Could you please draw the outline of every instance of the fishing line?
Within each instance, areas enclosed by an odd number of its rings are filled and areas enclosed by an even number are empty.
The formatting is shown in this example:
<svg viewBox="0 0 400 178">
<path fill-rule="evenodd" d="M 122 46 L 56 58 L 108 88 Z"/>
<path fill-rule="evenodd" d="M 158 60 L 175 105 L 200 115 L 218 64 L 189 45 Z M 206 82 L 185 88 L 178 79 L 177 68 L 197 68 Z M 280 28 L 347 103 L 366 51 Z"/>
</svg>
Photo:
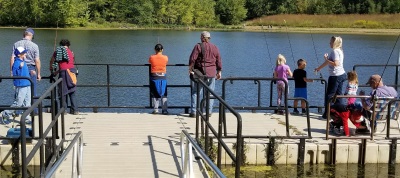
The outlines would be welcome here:
<svg viewBox="0 0 400 178">
<path fill-rule="evenodd" d="M 272 66 L 274 66 L 272 60 L 270 52 L 268 43 L 266 35 L 265 30 L 263 29 L 263 33 L 266 45 L 269 58 L 272 72 L 273 75 L 274 71 L 274 67 Z M 263 26 L 261 27 L 263 28 Z"/>
<path fill-rule="evenodd" d="M 378 83 L 380 83 L 384 74 L 390 59 L 396 46 L 398 41 L 400 37 L 400 32 L 399 35 L 398 34 L 397 39 L 393 47 L 389 56 L 389 58 L 388 58 L 382 73 L 381 76 L 381 77 Z"/>
<path fill-rule="evenodd" d="M 294 58 L 292 47 L 288 32 L 288 29 L 287 24 L 285 19 L 284 21 L 286 29 L 286 33 L 290 47 L 291 52 L 292 56 L 292 59 L 295 65 L 295 67 L 296 65 L 297 67 L 296 62 Z"/>
<path fill-rule="evenodd" d="M 315 46 L 315 45 L 313 37 L 311 30 L 310 31 L 310 35 L 312 40 L 314 52 L 315 53 L 315 57 L 317 61 L 317 66 L 319 66 L 320 65 L 317 53 Z M 323 78 L 322 73 L 321 71 L 320 73 L 320 78 L 322 79 Z M 316 71 L 314 71 L 317 76 L 317 74 L 319 72 Z"/>
</svg>

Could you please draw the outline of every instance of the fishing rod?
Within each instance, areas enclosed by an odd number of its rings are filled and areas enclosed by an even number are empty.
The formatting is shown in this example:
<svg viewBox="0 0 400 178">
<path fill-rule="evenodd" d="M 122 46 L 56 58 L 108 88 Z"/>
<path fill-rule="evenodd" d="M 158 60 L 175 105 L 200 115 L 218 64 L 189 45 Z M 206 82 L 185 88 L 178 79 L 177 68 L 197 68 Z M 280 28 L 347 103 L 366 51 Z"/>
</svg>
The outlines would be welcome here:
<svg viewBox="0 0 400 178">
<path fill-rule="evenodd" d="M 297 66 L 296 63 L 296 61 L 295 61 L 293 52 L 291 42 L 289 37 L 287 24 L 285 18 L 284 21 L 286 29 L 286 33 L 290 47 L 291 52 L 292 56 L 292 59 L 295 65 L 296 66 Z"/>
<path fill-rule="evenodd" d="M 52 79 L 53 77 L 54 81 L 51 82 L 55 82 L 54 75 L 55 75 L 55 74 L 58 69 L 58 63 L 54 60 L 52 65 L 52 69 L 53 69 L 51 72 L 51 77 Z M 56 24 L 56 29 L 54 41 L 53 51 L 56 51 L 56 46 L 58 34 L 58 20 Z"/>
</svg>

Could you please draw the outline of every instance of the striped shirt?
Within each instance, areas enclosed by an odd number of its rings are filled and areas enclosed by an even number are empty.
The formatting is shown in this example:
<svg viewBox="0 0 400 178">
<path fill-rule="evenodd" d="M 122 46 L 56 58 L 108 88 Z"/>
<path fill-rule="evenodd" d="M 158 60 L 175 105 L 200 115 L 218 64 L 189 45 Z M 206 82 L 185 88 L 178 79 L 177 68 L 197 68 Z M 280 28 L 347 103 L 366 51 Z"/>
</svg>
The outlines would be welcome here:
<svg viewBox="0 0 400 178">
<path fill-rule="evenodd" d="M 24 39 L 21 40 L 16 42 L 13 47 L 12 56 L 15 57 L 14 53 L 15 49 L 22 46 L 23 47 L 28 50 L 27 52 L 25 61 L 27 65 L 36 65 L 35 60 L 35 59 L 39 59 L 39 49 L 38 45 L 33 42 L 30 40 L 24 38 Z"/>
</svg>

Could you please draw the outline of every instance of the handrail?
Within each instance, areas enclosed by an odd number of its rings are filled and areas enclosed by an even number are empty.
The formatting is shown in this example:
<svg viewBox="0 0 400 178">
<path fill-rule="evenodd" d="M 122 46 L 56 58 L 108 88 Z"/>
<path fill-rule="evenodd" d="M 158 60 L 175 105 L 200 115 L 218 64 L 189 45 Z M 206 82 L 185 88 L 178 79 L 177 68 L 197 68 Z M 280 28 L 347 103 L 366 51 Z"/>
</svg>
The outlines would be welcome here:
<svg viewBox="0 0 400 178">
<path fill-rule="evenodd" d="M 376 113 L 375 109 L 372 110 L 372 114 L 370 122 L 371 129 L 370 136 L 344 137 L 339 137 L 329 136 L 330 108 L 330 103 L 327 108 L 326 131 L 326 140 L 331 139 L 332 143 L 330 146 L 331 151 L 330 156 L 331 164 L 335 164 L 336 160 L 336 154 L 337 140 L 351 139 L 356 140 L 358 139 L 361 140 L 360 149 L 360 155 L 359 164 L 365 164 L 367 141 L 365 140 L 369 139 L 374 140 L 374 129 L 376 118 L 375 119 Z M 400 137 L 390 137 L 390 121 L 391 105 L 395 102 L 399 102 L 400 100 L 393 97 L 385 97 L 388 98 L 394 98 L 387 104 L 388 110 L 386 114 L 386 135 L 385 139 L 392 140 L 391 147 L 389 155 L 389 164 L 394 164 L 396 157 L 396 149 L 391 149 L 396 147 L 397 141 Z M 329 98 L 329 103 L 336 98 L 348 98 L 352 97 L 357 98 L 372 99 L 372 96 L 363 96 L 359 95 L 355 96 L 343 95 L 336 95 L 338 96 Z M 375 98 L 372 104 L 372 108 L 375 108 L 378 100 L 381 98 Z"/>
<path fill-rule="evenodd" d="M 392 119 L 390 114 L 392 111 L 391 112 L 392 107 L 391 107 L 395 102 L 399 104 L 400 103 L 400 99 L 396 98 L 394 98 L 394 99 L 388 102 L 388 110 L 387 114 L 385 118 L 387 123 L 386 126 L 387 126 L 386 129 L 387 133 L 386 131 L 386 139 L 400 139 L 400 137 L 391 137 L 390 134 L 390 120 Z M 396 119 L 400 119 L 400 118 L 398 118 Z"/>
<path fill-rule="evenodd" d="M 237 109 L 243 108 L 248 109 L 250 108 L 254 110 L 275 110 L 283 108 L 285 111 L 286 134 L 287 135 L 280 138 L 296 139 L 301 138 L 305 138 L 309 139 L 312 138 L 311 134 L 311 130 L 309 112 L 309 108 L 310 108 L 309 104 L 307 100 L 303 98 L 294 98 L 288 97 L 288 83 L 282 78 L 276 78 L 254 77 L 231 77 L 227 78 L 223 78 L 222 91 L 222 97 L 225 101 L 226 97 L 226 91 L 225 93 L 226 84 L 229 80 L 232 84 L 232 82 L 237 80 L 242 81 L 253 81 L 259 85 L 261 80 L 262 81 L 271 81 L 271 83 L 278 81 L 283 81 L 285 85 L 285 91 L 283 94 L 283 100 L 284 106 L 272 106 L 272 104 L 271 103 L 269 107 L 261 107 L 260 104 L 260 85 L 258 88 L 258 98 L 259 102 L 258 107 L 248 107 L 244 106 L 234 107 L 232 108 Z M 289 132 L 290 130 L 289 114 L 288 105 L 288 100 L 302 100 L 306 102 L 307 118 L 307 133 L 308 133 L 306 137 L 302 136 L 291 136 Z M 227 136 L 226 133 L 226 113 L 227 112 L 223 111 L 223 123 L 225 132 L 225 137 Z M 314 80 L 321 80 L 321 83 L 325 83 L 327 82 L 323 79 L 318 78 Z M 246 138 L 249 137 L 254 137 L 261 138 L 261 136 L 247 136 L 246 134 Z M 264 137 L 269 139 L 269 136 Z M 326 84 L 325 87 L 326 89 Z"/>
<path fill-rule="evenodd" d="M 206 154 L 208 151 L 208 130 L 210 130 L 218 140 L 218 155 L 217 166 L 221 168 L 221 147 L 225 149 L 226 152 L 229 156 L 235 163 L 235 177 L 238 178 L 240 177 L 240 170 L 243 144 L 242 135 L 242 119 L 240 114 L 236 111 L 228 104 L 216 93 L 210 88 L 208 86 L 203 80 L 205 79 L 203 75 L 197 71 L 195 71 L 194 78 L 193 82 L 197 82 L 197 96 L 196 103 L 197 101 L 196 110 L 196 140 L 199 141 L 199 117 L 206 123 L 205 134 L 205 146 Z M 237 119 L 236 155 L 235 157 L 233 153 L 222 139 L 222 113 L 226 107 Z M 217 99 L 219 102 L 219 117 L 218 132 L 214 129 L 212 125 L 209 121 L 209 114 L 210 94 L 211 94 L 213 98 Z M 203 93 L 203 97 L 205 97 L 206 103 L 206 115 L 202 112 L 202 108 L 200 102 L 200 86 L 204 89 Z"/>
<path fill-rule="evenodd" d="M 24 178 L 28 177 L 27 172 L 27 168 L 28 164 L 33 158 L 33 157 L 40 148 L 40 161 L 41 171 L 45 163 L 44 160 L 44 141 L 51 129 L 53 135 L 51 136 L 53 143 L 57 143 L 56 142 L 57 136 L 57 119 L 52 116 L 52 121 L 44 133 L 43 132 L 43 121 L 42 106 L 42 102 L 50 93 L 53 108 L 54 108 L 56 98 L 55 93 L 55 89 L 62 81 L 61 77 L 47 89 L 40 98 L 35 101 L 22 115 L 20 118 L 25 118 L 28 114 L 32 113 L 35 108 L 39 108 L 39 140 L 33 148 L 27 158 L 26 155 L 27 150 L 26 147 L 26 127 L 25 120 L 21 119 L 20 124 L 21 129 L 20 136 L 21 140 L 22 170 L 22 177 Z M 54 144 L 52 151 L 53 156 L 58 156 L 57 150 L 57 146 L 58 145 Z M 61 128 L 63 133 L 65 133 L 64 120 L 63 114 L 61 118 L 61 123 L 62 127 Z M 65 139 L 65 135 L 63 134 L 61 144 Z M 65 110 L 63 108 L 58 112 L 60 113 Z M 54 110 L 53 113 L 54 115 Z"/>
<path fill-rule="evenodd" d="M 373 139 L 373 134 L 372 131 L 369 137 L 333 137 L 329 136 L 329 131 L 330 133 L 329 127 L 329 123 L 331 119 L 330 114 L 330 110 L 331 106 L 329 103 L 327 109 L 326 128 L 326 137 L 324 137 L 328 140 L 329 139 L 364 139 L 368 138 Z M 360 95 L 356 96 L 350 95 L 337 95 L 336 98 L 361 98 L 368 99 L 373 98 L 370 96 L 362 96 Z M 330 104 L 335 98 L 336 97 L 332 97 L 328 100 Z M 371 125 L 372 123 L 371 127 L 373 127 L 373 124 L 374 118 L 372 118 Z M 375 107 L 375 103 L 377 102 L 374 102 L 372 107 Z M 373 114 L 374 116 L 374 113 Z"/>
<path fill-rule="evenodd" d="M 125 85 L 111 84 L 110 73 L 110 67 L 114 66 L 135 67 L 133 66 L 140 67 L 147 67 L 148 69 L 149 76 L 150 76 L 151 68 L 150 64 L 113 64 L 99 63 L 95 64 L 91 63 L 77 63 L 76 66 L 105 66 L 106 68 L 106 73 L 105 84 L 80 84 L 76 87 L 103 87 L 107 89 L 107 104 L 102 106 L 98 105 L 90 106 L 81 106 L 78 108 L 92 108 L 93 112 L 97 112 L 98 107 L 99 108 L 140 108 L 138 109 L 145 108 L 152 108 L 153 102 L 151 98 L 152 97 L 149 97 L 149 104 L 146 106 L 113 106 L 111 103 L 111 88 L 125 88 L 129 87 L 136 88 L 148 88 L 149 96 L 150 96 L 151 96 L 150 87 L 150 79 L 149 77 L 148 83 L 135 85 L 129 84 L 131 85 Z M 170 88 L 190 88 L 190 85 L 174 85 L 168 84 L 167 87 Z M 177 106 L 169 105 L 168 108 L 184 108 L 187 114 L 190 107 L 191 106 Z M 185 64 L 169 64 L 166 66 L 171 67 L 186 67 L 189 65 Z"/>
<path fill-rule="evenodd" d="M 274 105 L 272 103 L 272 96 L 273 90 L 272 83 L 277 81 L 277 78 L 259 77 L 230 77 L 221 79 L 223 81 L 222 88 L 223 97 L 225 100 L 226 83 L 229 81 L 232 85 L 234 80 L 235 81 L 254 81 L 254 83 L 258 85 L 257 98 L 257 107 L 239 106 L 233 106 L 233 108 L 241 110 L 268 110 L 275 109 Z M 260 81 L 269 81 L 271 82 L 269 104 L 270 102 L 270 107 L 262 107 L 261 104 L 261 90 Z M 324 91 L 326 92 L 327 84 L 326 80 L 322 78 L 309 78 L 314 80 L 315 81 L 320 81 L 321 84 L 324 84 Z M 321 108 L 325 106 L 323 106 L 309 106 L 309 108 Z M 288 80 L 295 80 L 292 78 L 288 78 Z"/>
<path fill-rule="evenodd" d="M 197 152 L 201 158 L 211 169 L 219 178 L 224 178 L 226 177 L 222 172 L 215 164 L 207 155 L 197 143 L 189 134 L 186 130 L 182 130 L 182 132 L 180 136 L 180 140 L 181 146 L 180 144 L 181 151 L 182 175 L 183 178 L 190 178 L 194 177 L 193 168 L 193 157 L 192 148 L 194 148 Z"/>
<path fill-rule="evenodd" d="M 53 177 L 53 176 L 66 157 L 70 152 L 72 149 L 73 151 L 72 166 L 72 173 L 73 173 L 72 177 L 76 177 L 80 178 L 82 174 L 83 151 L 83 140 L 82 131 L 79 131 L 70 143 L 68 147 L 67 147 L 59 158 L 49 170 L 45 172 L 44 176 L 45 178 L 49 178 Z"/>
</svg>

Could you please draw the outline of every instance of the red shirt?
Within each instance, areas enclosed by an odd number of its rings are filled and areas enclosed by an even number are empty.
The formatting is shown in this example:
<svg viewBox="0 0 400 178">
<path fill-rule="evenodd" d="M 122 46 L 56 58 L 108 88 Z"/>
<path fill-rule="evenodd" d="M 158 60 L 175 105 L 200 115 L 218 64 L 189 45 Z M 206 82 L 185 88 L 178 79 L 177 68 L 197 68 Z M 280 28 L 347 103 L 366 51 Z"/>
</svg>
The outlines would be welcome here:
<svg viewBox="0 0 400 178">
<path fill-rule="evenodd" d="M 68 63 L 67 61 L 60 61 L 59 64 L 59 68 L 60 70 L 64 70 L 74 68 L 75 59 L 74 58 L 74 53 L 68 48 L 66 48 L 67 50 L 68 55 L 69 59 Z M 54 59 L 56 56 L 56 52 L 54 52 L 53 55 Z"/>
<path fill-rule="evenodd" d="M 197 66 L 197 68 L 201 68 L 204 66 L 206 70 L 206 73 L 207 77 L 215 77 L 217 72 L 222 70 L 222 62 L 219 50 L 215 45 L 209 42 L 203 42 L 205 51 L 203 52 L 204 56 L 203 57 L 204 61 L 200 61 L 196 62 L 196 60 L 200 60 L 198 58 L 201 52 L 201 48 L 200 44 L 196 44 L 190 56 L 189 63 L 189 65 L 193 64 L 195 65 L 197 64 L 202 66 Z"/>
</svg>

